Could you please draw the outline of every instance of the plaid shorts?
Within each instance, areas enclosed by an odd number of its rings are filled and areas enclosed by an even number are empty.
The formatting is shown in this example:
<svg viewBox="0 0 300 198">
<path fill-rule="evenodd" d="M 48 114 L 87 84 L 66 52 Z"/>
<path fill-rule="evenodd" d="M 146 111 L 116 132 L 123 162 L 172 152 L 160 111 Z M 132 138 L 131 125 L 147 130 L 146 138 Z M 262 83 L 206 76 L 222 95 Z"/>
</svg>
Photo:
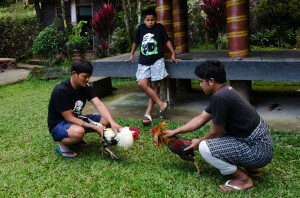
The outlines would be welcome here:
<svg viewBox="0 0 300 198">
<path fill-rule="evenodd" d="M 166 70 L 165 67 L 165 63 L 164 58 L 162 58 L 158 60 L 152 65 L 146 65 L 138 64 L 138 68 L 136 74 L 137 81 L 141 79 L 145 79 L 150 78 L 150 81 L 158 81 L 163 79 L 167 76 L 169 75 Z"/>
<path fill-rule="evenodd" d="M 274 154 L 273 140 L 267 124 L 260 118 L 260 123 L 248 137 L 244 138 L 237 138 L 230 136 L 225 136 L 220 138 L 208 139 L 205 140 L 213 156 L 226 162 L 234 165 L 243 167 L 260 168 L 266 166 L 271 160 Z"/>
</svg>

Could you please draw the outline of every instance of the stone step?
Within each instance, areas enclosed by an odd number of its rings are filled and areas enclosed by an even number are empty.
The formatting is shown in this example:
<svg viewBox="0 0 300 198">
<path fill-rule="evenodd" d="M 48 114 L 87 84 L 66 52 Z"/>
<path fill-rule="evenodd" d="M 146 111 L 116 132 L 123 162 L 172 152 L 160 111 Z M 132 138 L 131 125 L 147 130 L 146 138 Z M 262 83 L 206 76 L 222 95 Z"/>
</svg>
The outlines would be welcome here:
<svg viewBox="0 0 300 198">
<path fill-rule="evenodd" d="M 18 69 L 22 69 L 33 70 L 35 68 L 40 68 L 45 67 L 41 65 L 37 65 L 27 64 L 19 63 L 17 66 Z"/>
<path fill-rule="evenodd" d="M 29 62 L 29 64 L 34 65 L 46 65 L 44 64 L 48 62 L 48 61 L 37 59 L 30 59 Z"/>
</svg>

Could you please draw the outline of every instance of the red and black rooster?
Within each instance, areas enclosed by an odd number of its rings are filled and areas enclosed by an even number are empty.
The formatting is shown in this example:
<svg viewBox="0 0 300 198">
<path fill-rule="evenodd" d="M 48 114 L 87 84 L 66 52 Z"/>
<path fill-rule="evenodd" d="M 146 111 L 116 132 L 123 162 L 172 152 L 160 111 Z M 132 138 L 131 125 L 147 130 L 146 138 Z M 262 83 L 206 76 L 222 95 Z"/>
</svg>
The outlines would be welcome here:
<svg viewBox="0 0 300 198">
<path fill-rule="evenodd" d="M 159 148 L 161 144 L 162 145 L 166 145 L 173 153 L 178 154 L 180 158 L 187 161 L 192 161 L 195 165 L 197 169 L 199 174 L 200 174 L 200 170 L 196 162 L 193 157 L 195 156 L 193 149 L 186 151 L 183 150 L 188 147 L 192 144 L 192 141 L 188 139 L 184 138 L 177 137 L 175 136 L 171 137 L 167 137 L 165 131 L 165 129 L 167 125 L 165 122 L 163 122 L 155 128 L 153 128 L 149 131 L 153 133 L 154 133 L 155 138 L 155 142 Z"/>
</svg>

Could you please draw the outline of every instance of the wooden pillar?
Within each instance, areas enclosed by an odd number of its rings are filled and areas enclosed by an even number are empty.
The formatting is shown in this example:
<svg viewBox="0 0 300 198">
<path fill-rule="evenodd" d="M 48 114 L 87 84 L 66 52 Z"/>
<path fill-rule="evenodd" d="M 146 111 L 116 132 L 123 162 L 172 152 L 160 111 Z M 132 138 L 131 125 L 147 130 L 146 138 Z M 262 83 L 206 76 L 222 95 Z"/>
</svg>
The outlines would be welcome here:
<svg viewBox="0 0 300 198">
<path fill-rule="evenodd" d="M 227 14 L 227 27 L 229 51 L 229 56 L 230 58 L 239 57 L 248 57 L 249 51 L 250 50 L 249 45 L 249 25 L 248 21 L 249 5 L 249 0 L 227 0 L 226 2 Z"/>
<path fill-rule="evenodd" d="M 156 0 L 156 6 L 157 18 L 157 22 L 162 24 L 167 32 L 168 35 L 173 45 L 174 45 L 174 35 L 173 26 L 172 7 L 172 0 Z M 171 54 L 167 47 L 165 49 L 165 57 L 170 58 L 171 56 Z"/>
<path fill-rule="evenodd" d="M 175 48 L 177 53 L 182 53 L 187 52 L 189 51 L 188 46 L 188 23 L 187 4 L 187 0 L 173 0 L 173 25 L 175 38 L 175 42 L 176 48 Z"/>
<path fill-rule="evenodd" d="M 187 0 L 173 0 L 173 6 L 172 4 L 173 10 L 173 24 L 175 40 L 175 49 L 176 53 L 184 53 L 189 51 L 188 40 L 188 21 Z M 191 80 L 189 79 L 177 79 L 177 85 L 178 91 L 189 91 L 192 89 L 191 86 Z"/>
<path fill-rule="evenodd" d="M 173 25 L 172 4 L 172 0 L 156 0 L 156 2 L 157 22 L 163 24 L 166 31 L 170 40 L 174 47 L 174 36 Z M 163 100 L 167 100 L 170 102 L 170 106 L 175 104 L 176 92 L 176 81 L 174 84 L 174 79 L 165 79 L 161 81 L 160 86 L 160 98 Z M 165 57 L 169 58 L 171 57 L 171 53 L 167 47 L 165 47 Z"/>
<path fill-rule="evenodd" d="M 226 0 L 227 16 L 227 27 L 229 51 L 229 57 L 231 58 L 240 57 L 245 58 L 243 57 L 248 57 L 250 49 L 249 40 L 249 0 Z M 251 80 L 244 81 L 240 80 L 233 80 L 229 83 L 236 89 L 250 102 L 251 88 Z"/>
</svg>

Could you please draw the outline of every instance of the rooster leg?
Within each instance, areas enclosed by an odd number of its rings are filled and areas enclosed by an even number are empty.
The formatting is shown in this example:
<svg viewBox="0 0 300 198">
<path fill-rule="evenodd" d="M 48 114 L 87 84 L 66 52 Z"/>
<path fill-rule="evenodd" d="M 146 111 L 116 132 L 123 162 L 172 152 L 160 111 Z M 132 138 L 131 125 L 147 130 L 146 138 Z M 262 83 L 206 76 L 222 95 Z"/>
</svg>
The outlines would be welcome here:
<svg viewBox="0 0 300 198">
<path fill-rule="evenodd" d="M 101 150 L 102 156 L 104 154 L 108 154 L 107 151 L 106 153 L 104 149 L 106 149 L 102 146 L 100 150 Z"/>
<path fill-rule="evenodd" d="M 200 170 L 198 165 L 197 164 L 195 160 L 194 163 L 198 171 L 198 174 L 200 174 Z"/>
<path fill-rule="evenodd" d="M 114 155 L 114 153 L 107 148 L 105 148 L 103 147 L 101 148 L 101 151 L 102 151 L 102 155 L 103 153 L 108 154 L 109 153 L 110 156 L 112 159 L 119 159 Z M 107 150 L 105 151 L 105 150 Z M 108 151 L 106 152 L 106 151 Z M 107 152 L 109 152 L 107 153 Z"/>
</svg>

